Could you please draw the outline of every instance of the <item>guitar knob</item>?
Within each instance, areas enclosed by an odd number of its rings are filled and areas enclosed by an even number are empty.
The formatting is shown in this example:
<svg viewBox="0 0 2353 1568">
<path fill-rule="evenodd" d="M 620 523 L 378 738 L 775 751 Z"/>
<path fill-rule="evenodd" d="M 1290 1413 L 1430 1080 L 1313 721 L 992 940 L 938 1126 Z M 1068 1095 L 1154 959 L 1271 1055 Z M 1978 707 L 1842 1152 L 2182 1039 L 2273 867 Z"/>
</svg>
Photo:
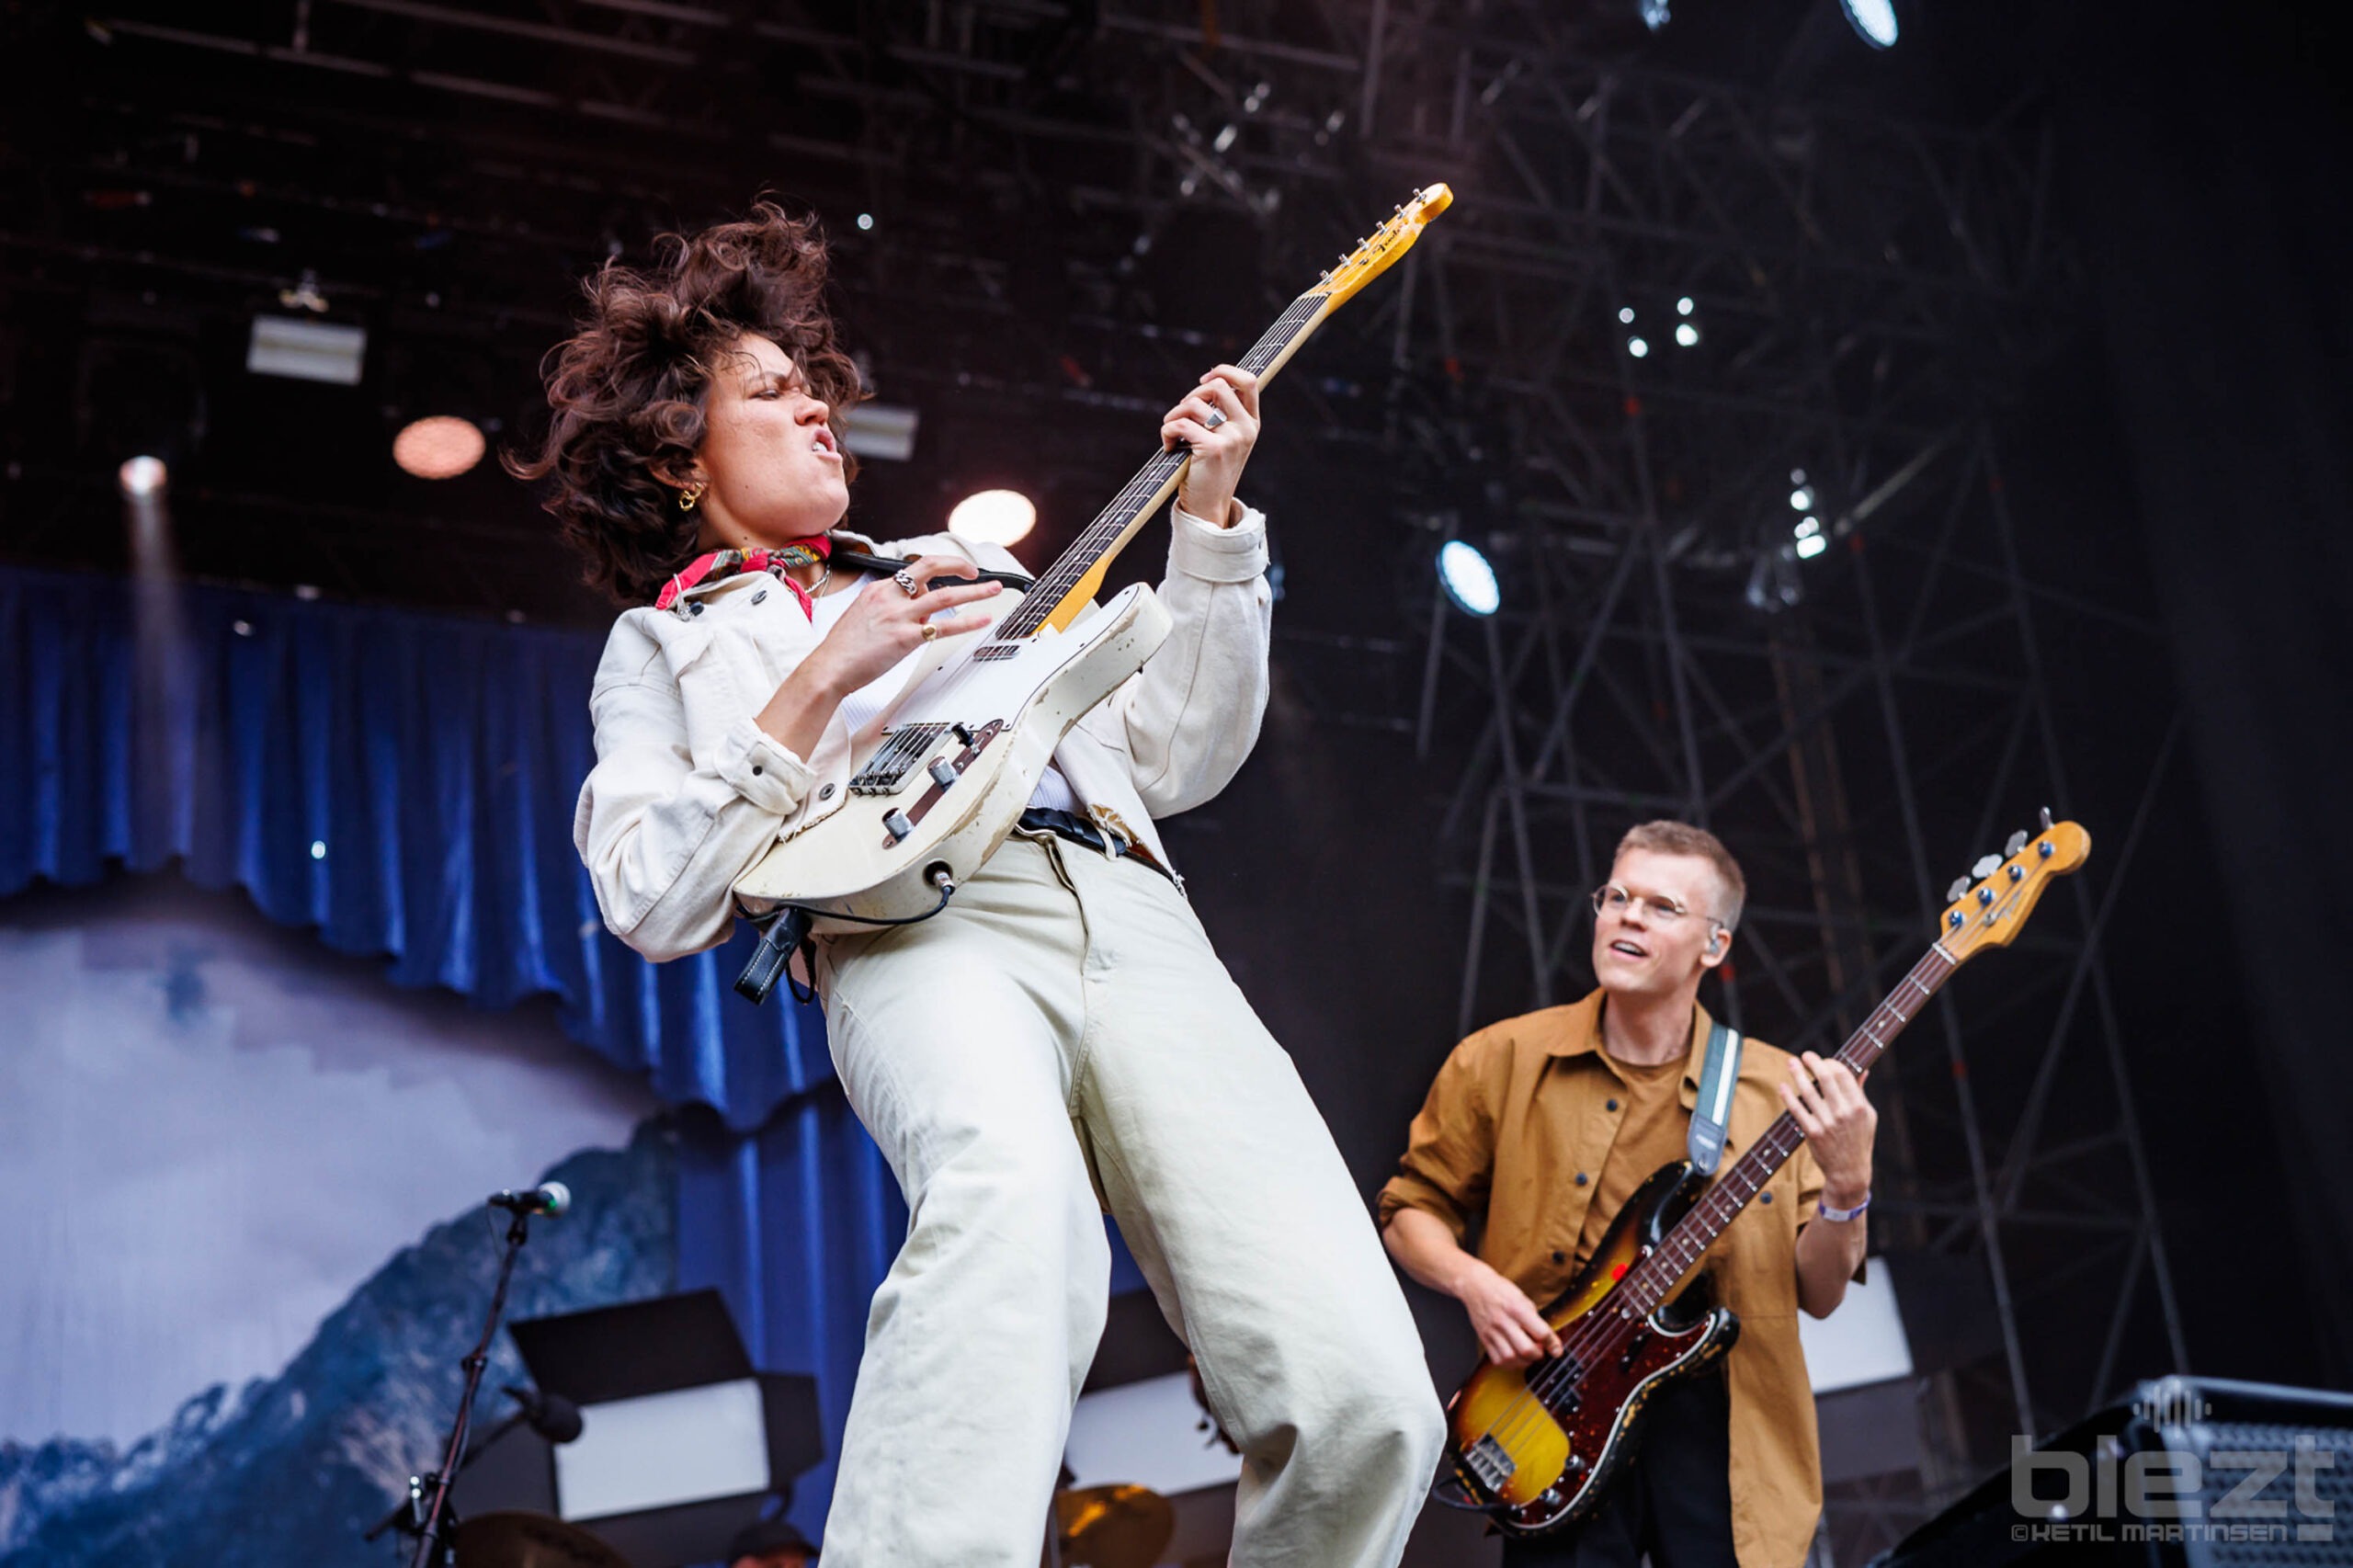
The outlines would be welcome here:
<svg viewBox="0 0 2353 1568">
<path fill-rule="evenodd" d="M 954 762 L 944 756 L 932 761 L 927 770 L 938 784 L 944 789 L 953 785 L 960 776 Z"/>
</svg>

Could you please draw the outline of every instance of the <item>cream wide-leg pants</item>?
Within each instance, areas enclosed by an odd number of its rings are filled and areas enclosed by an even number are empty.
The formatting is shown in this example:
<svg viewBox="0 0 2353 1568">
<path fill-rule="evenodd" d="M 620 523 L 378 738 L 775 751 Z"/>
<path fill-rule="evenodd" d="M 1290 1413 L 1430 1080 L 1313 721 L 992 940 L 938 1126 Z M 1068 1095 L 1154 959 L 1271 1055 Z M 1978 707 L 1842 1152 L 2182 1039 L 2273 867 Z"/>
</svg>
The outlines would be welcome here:
<svg viewBox="0 0 2353 1568">
<path fill-rule="evenodd" d="M 1017 835 L 935 919 L 881 936 L 829 942 L 822 962 L 833 1056 L 850 1101 L 898 1176 L 912 1211 L 909 1235 L 875 1298 L 823 1545 L 827 1568 L 1035 1568 L 1074 1405 L 1106 1321 L 1109 1253 L 1097 1198 L 1112 1212 L 1170 1322 L 1193 1349 L 1217 1419 L 1245 1451 L 1232 1563 L 1240 1568 L 1393 1568 L 1422 1504 L 1444 1436 L 1418 1336 L 1366 1209 L 1296 1071 L 1227 974 L 1182 895 L 1161 876 L 1062 840 Z"/>
</svg>

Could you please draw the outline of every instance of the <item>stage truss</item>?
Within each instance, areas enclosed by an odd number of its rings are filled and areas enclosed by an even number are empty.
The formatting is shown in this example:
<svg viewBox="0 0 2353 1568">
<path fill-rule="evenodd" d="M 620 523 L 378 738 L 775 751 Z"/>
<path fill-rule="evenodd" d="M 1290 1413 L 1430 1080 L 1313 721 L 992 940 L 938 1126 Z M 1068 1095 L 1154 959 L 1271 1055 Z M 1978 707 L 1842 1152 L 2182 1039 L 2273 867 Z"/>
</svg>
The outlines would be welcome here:
<svg viewBox="0 0 2353 1568">
<path fill-rule="evenodd" d="M 1575 996 L 1586 986 L 1584 900 L 1631 822 L 1672 815 L 1710 824 L 1744 860 L 1754 890 L 1720 1001 L 1752 1030 L 1790 1048 L 1830 1050 L 1927 940 L 1945 884 L 2044 806 L 2069 812 L 2071 759 L 2051 692 L 2053 627 L 2157 644 L 2154 629 L 2040 584 L 2003 493 L 1995 418 L 2072 301 L 2072 272 L 2043 222 L 2051 152 L 2030 105 L 1967 130 L 1680 75 L 1639 62 L 1625 19 L 1546 4 L 1220 5 L 1117 4 L 693 5 L 665 0 L 287 0 L 227 27 L 159 0 L 138 0 L 89 24 L 143 81 L 186 84 L 82 104 L 123 146 L 115 175 L 200 202 L 238 190 L 197 144 L 269 146 L 267 199 L 335 214 L 349 248 L 320 257 L 319 288 L 415 323 L 449 341 L 512 336 L 535 355 L 565 319 L 528 280 L 638 244 L 680 214 L 740 204 L 747 170 L 790 168 L 795 187 L 878 222 L 836 232 L 851 289 L 920 305 L 874 321 L 877 383 L 968 387 L 999 410 L 1158 412 L 1169 373 L 1219 339 L 1176 304 L 1133 310 L 1169 237 L 1204 218 L 1256 238 L 1244 319 L 1346 247 L 1410 188 L 1443 178 L 1459 200 L 1383 290 L 1327 328 L 1344 344 L 1302 394 L 1327 442 L 1396 463 L 1407 601 L 1426 636 L 1281 643 L 1318 715 L 1410 733 L 1441 790 L 1436 850 L 1458 913 L 1460 1025 Z M 1930 1503 L 2005 1457 L 1972 1414 L 1990 1396 L 2003 1427 L 2042 1432 L 2156 1367 L 2123 1362 L 2136 1329 L 2188 1369 L 2099 940 L 2138 841 L 2139 818 L 2094 824 L 2095 861 L 2045 903 L 2021 944 L 1973 965 L 1881 1066 L 1881 1244 L 1980 1264 L 1997 1328 L 1987 1358 L 1921 1381 Z M 253 262 L 140 254 L 93 237 L 74 247 L 81 266 L 131 278 L 158 267 L 233 292 L 295 282 Z M 1501 614 L 1472 619 L 1437 594 L 1427 558 L 1458 536 L 1487 551 L 1504 584 Z M 370 271 L 386 237 L 444 235 L 508 258 L 508 275 L 438 273 L 420 241 L 396 275 Z M 20 229 L 3 236 L 14 268 L 63 252 Z M 2166 779 L 2172 736 L 2152 744 L 2142 814 Z M 1077 439 L 1051 457 L 1094 483 L 1103 458 Z M 419 545 L 380 517 L 359 528 L 387 551 Z M 1801 559 L 1795 526 L 1810 516 L 1824 549 Z M 2052 1372 L 2097 1345 L 2086 1379 Z"/>
</svg>

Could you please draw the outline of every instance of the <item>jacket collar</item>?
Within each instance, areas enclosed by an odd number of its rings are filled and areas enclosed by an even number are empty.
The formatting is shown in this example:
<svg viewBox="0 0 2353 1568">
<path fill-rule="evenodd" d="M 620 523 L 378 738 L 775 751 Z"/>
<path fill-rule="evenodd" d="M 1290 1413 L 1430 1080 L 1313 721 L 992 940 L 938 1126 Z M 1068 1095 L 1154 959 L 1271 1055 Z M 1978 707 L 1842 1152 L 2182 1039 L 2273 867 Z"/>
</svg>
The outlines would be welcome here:
<svg viewBox="0 0 2353 1568">
<path fill-rule="evenodd" d="M 708 577 L 682 590 L 673 597 L 666 613 L 689 617 L 693 612 L 688 607 L 692 602 L 715 597 L 753 579 L 766 577 L 766 573 L 738 573 L 714 578 Z M 870 553 L 881 553 L 881 547 L 868 536 L 846 528 L 836 528 L 826 532 L 837 548 L 849 548 Z"/>
<path fill-rule="evenodd" d="M 1560 1028 L 1548 1048 L 1548 1054 L 1558 1059 L 1591 1056 L 1613 1062 L 1603 1049 L 1601 1025 L 1606 993 L 1598 988 L 1581 1000 L 1561 1009 Z M 1683 1077 L 1686 1105 L 1696 1102 L 1697 1078 L 1713 1021 L 1707 1009 L 1695 1002 L 1689 1051 Z"/>
</svg>

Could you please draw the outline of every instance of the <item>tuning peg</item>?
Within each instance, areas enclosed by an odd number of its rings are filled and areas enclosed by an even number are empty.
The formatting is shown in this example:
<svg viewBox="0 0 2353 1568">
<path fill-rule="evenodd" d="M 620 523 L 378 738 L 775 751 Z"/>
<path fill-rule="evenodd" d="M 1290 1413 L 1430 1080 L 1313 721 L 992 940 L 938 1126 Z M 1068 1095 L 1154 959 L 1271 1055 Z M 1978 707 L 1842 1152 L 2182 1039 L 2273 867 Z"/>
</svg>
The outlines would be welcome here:
<svg viewBox="0 0 2353 1568">
<path fill-rule="evenodd" d="M 2050 809 L 2046 806 L 2040 810 L 2040 816 L 2041 828 L 2047 832 L 2052 829 L 2054 824 Z"/>
<path fill-rule="evenodd" d="M 1955 881 L 1948 890 L 1946 896 L 1948 903 L 1957 903 L 1966 896 L 1971 885 L 1971 878 L 1964 876 Z"/>
<path fill-rule="evenodd" d="M 1988 854 L 1976 862 L 1972 869 L 1972 877 L 1982 879 L 1990 876 L 1999 869 L 2002 863 L 2002 857 Z"/>
<path fill-rule="evenodd" d="M 2006 842 L 2004 848 L 2004 857 L 2014 857 L 2019 853 L 2027 844 L 2029 836 L 2025 832 L 2019 831 L 2013 834 Z"/>
</svg>

